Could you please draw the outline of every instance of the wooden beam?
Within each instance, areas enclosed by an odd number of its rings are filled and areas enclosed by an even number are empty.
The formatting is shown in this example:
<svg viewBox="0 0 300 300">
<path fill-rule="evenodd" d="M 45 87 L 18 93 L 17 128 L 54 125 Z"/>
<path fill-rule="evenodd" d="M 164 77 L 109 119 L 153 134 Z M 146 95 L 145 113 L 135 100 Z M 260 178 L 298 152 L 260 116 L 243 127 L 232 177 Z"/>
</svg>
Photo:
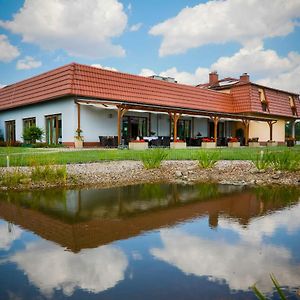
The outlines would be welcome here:
<svg viewBox="0 0 300 300">
<path fill-rule="evenodd" d="M 250 120 L 246 119 L 243 119 L 242 122 L 245 128 L 245 145 L 248 145 L 249 135 Z"/>
<path fill-rule="evenodd" d="M 177 125 L 179 118 L 180 120 L 181 114 L 181 113 L 174 112 L 174 113 L 169 112 L 169 117 L 170 115 L 171 120 L 173 120 L 173 140 L 176 141 L 177 139 Z"/>
<path fill-rule="evenodd" d="M 267 121 L 268 124 L 270 129 L 270 139 L 268 140 L 272 141 L 273 131 L 273 126 L 276 122 L 277 124 L 277 120 L 275 121 Z"/>
<path fill-rule="evenodd" d="M 117 122 L 118 127 L 117 131 L 118 129 L 118 145 L 122 144 L 121 143 L 121 122 L 124 115 L 128 110 L 127 108 L 121 106 L 117 106 L 118 112 Z"/>
<path fill-rule="evenodd" d="M 214 141 L 217 142 L 217 135 L 218 123 L 220 119 L 220 117 L 218 116 L 212 116 L 211 119 L 213 120 L 214 124 Z"/>
</svg>

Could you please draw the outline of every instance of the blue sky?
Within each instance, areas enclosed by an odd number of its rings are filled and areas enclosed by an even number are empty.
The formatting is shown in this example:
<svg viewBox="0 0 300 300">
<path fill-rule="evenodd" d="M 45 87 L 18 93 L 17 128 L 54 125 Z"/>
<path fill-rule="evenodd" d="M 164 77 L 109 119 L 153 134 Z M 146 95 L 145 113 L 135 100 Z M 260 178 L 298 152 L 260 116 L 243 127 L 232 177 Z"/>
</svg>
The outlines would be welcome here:
<svg viewBox="0 0 300 300">
<path fill-rule="evenodd" d="M 221 77 L 236 77 L 245 72 L 249 73 L 252 81 L 300 93 L 300 0 L 243 0 L 208 1 L 184 0 L 153 0 L 149 1 L 135 0 L 75 0 L 71 1 L 61 0 L 0 0 L 0 85 L 7 85 L 71 62 L 76 62 L 116 69 L 120 71 L 148 76 L 154 73 L 174 77 L 181 83 L 194 84 L 207 81 L 209 71 L 217 70 Z"/>
</svg>

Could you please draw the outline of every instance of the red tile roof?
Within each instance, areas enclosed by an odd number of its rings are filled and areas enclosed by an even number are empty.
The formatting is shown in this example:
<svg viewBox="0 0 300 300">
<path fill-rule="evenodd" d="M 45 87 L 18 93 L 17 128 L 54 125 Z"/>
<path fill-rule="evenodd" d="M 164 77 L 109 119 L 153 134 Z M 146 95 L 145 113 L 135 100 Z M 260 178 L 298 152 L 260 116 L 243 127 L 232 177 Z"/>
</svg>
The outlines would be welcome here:
<svg viewBox="0 0 300 300">
<path fill-rule="evenodd" d="M 111 71 L 73 63 L 17 83 L 0 89 L 0 110 L 4 110 L 45 101 L 66 96 L 88 97 L 96 99 L 102 99 L 120 101 L 129 103 L 153 105 L 171 107 L 228 113 L 233 112 L 232 99 L 231 95 L 222 94 L 214 91 L 206 90 L 201 90 L 192 86 L 166 82 L 140 76 Z"/>
<path fill-rule="evenodd" d="M 67 96 L 85 97 L 95 99 L 102 99 L 140 105 L 162 106 L 172 108 L 180 108 L 207 112 L 228 113 L 262 113 L 257 88 L 249 84 L 236 84 L 231 89 L 231 93 L 227 93 L 175 83 L 166 82 L 140 76 L 106 70 L 80 64 L 72 63 L 34 77 L 0 89 L 0 110 L 4 110 L 31 104 L 42 102 Z M 278 92 L 267 91 L 266 95 L 270 103 L 270 113 L 275 115 L 293 117 L 289 104 L 288 94 L 282 92 Z M 300 104 L 298 110 L 300 114 Z"/>
<path fill-rule="evenodd" d="M 291 118 L 295 117 L 292 112 L 289 99 L 290 96 L 294 97 L 297 110 L 299 117 L 300 115 L 300 104 L 299 95 L 294 93 L 280 90 L 264 86 L 251 82 L 244 82 L 238 79 L 230 78 L 225 78 L 220 80 L 214 85 L 210 86 L 209 83 L 196 85 L 198 88 L 216 90 L 216 91 L 229 90 L 233 98 L 233 103 L 234 113 L 239 113 L 256 114 L 267 116 L 279 116 Z M 266 97 L 268 102 L 268 106 L 269 110 L 265 112 L 262 110 L 262 106 L 259 97 L 259 88 L 262 88 L 265 92 Z M 221 84 L 225 82 L 229 82 L 229 84 Z"/>
</svg>

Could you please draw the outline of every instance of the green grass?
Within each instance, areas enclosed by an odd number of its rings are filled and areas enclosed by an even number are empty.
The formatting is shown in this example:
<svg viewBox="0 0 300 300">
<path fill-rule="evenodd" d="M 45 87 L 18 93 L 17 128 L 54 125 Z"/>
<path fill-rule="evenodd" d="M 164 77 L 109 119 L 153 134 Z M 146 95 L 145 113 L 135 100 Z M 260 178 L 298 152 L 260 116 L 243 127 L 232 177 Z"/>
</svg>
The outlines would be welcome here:
<svg viewBox="0 0 300 300">
<path fill-rule="evenodd" d="M 71 151 L 59 151 L 43 149 L 13 148 L 3 147 L 5 148 L 0 148 L 0 166 L 6 166 L 6 156 L 9 155 L 11 166 L 23 166 L 32 165 L 34 163 L 39 165 L 58 164 L 62 165 L 76 163 L 98 162 L 105 161 L 132 160 L 140 160 L 143 155 L 152 149 L 139 151 L 129 150 L 121 150 L 117 149 L 109 150 L 105 150 L 97 149 L 93 150 Z M 206 152 L 212 154 L 217 153 L 219 160 L 255 160 L 260 153 L 261 150 L 267 148 L 222 148 L 220 149 L 184 149 L 180 150 L 174 149 L 165 149 L 166 156 L 166 160 L 198 160 L 202 152 Z M 269 148 L 268 153 L 280 153 L 286 151 L 290 151 L 296 155 L 300 155 L 300 147 L 298 146 L 288 149 L 284 147 L 279 147 Z"/>
</svg>

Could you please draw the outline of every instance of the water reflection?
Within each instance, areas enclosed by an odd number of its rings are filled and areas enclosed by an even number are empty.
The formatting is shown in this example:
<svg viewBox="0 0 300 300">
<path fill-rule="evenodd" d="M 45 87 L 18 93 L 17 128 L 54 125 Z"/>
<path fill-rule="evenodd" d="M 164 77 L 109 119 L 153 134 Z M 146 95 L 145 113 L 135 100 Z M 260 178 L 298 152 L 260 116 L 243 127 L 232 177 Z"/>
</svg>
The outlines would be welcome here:
<svg viewBox="0 0 300 300">
<path fill-rule="evenodd" d="M 12 255 L 9 259 L 10 262 L 16 263 L 17 267 L 26 273 L 30 282 L 40 289 L 43 295 L 50 297 L 54 292 L 54 290 L 61 290 L 66 296 L 71 296 L 76 288 L 80 288 L 89 292 L 98 293 L 113 287 L 120 281 L 124 279 L 124 274 L 128 264 L 127 258 L 121 249 L 111 246 L 104 246 L 94 249 L 84 250 L 77 254 L 67 251 L 51 242 L 40 240 L 40 241 L 28 243 L 24 249 Z"/>
<path fill-rule="evenodd" d="M 20 238 L 22 231 L 19 227 L 13 225 L 12 223 L 8 222 L 6 223 L 0 223 L 0 250 L 4 250 L 6 251 L 10 249 L 13 242 L 18 239 Z"/>
<path fill-rule="evenodd" d="M 300 218 L 299 189 L 262 188 L 250 189 L 243 187 L 204 185 L 186 186 L 185 185 L 144 185 L 102 190 L 66 190 L 14 193 L 0 193 L 0 227 L 0 299 L 12 295 L 24 298 L 22 294 L 18 295 L 11 294 L 14 288 L 7 288 L 15 283 L 3 281 L 9 265 L 16 268 L 11 270 L 13 278 L 19 274 L 24 274 L 32 287 L 38 288 L 41 294 L 48 298 L 73 297 L 79 290 L 89 292 L 79 298 L 87 298 L 92 294 L 98 294 L 113 299 L 169 299 L 174 298 L 195 299 L 190 293 L 190 289 L 206 294 L 209 285 L 213 284 L 217 294 L 211 294 L 209 298 L 239 298 L 246 293 L 248 298 L 253 296 L 249 291 L 249 287 L 256 282 L 263 291 L 272 293 L 272 286 L 269 279 L 269 273 L 273 272 L 282 284 L 298 289 L 300 280 L 300 247 L 298 241 L 300 237 Z M 161 294 L 154 293 L 167 286 L 173 286 L 176 280 L 178 287 Z M 138 285 L 144 293 L 138 296 L 135 292 Z M 34 289 L 31 289 L 33 299 L 38 297 Z M 30 288 L 23 282 L 23 289 Z M 195 284 L 195 278 L 202 280 Z"/>
</svg>

